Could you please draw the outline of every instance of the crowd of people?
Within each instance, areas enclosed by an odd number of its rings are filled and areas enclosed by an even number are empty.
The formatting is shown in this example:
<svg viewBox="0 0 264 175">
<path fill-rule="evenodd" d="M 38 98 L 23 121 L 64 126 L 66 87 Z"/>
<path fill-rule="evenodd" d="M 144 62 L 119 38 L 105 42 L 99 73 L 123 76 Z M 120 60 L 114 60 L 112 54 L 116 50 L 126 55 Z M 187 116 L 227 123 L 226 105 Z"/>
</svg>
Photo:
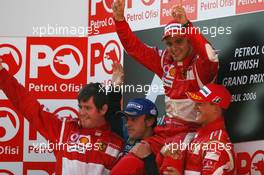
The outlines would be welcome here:
<svg viewBox="0 0 264 175">
<path fill-rule="evenodd" d="M 79 114 L 77 120 L 66 117 L 59 118 L 51 113 L 44 110 L 43 106 L 12 76 L 5 69 L 2 64 L 3 60 L 0 59 L 0 87 L 17 110 L 48 140 L 59 145 L 67 144 L 68 147 L 54 150 L 56 161 L 56 174 L 69 175 L 160 175 L 233 175 L 235 171 L 235 164 L 233 147 L 225 127 L 223 114 L 228 108 L 231 102 L 231 96 L 228 90 L 222 85 L 216 84 L 219 63 L 218 56 L 211 44 L 199 33 L 186 32 L 195 27 L 187 18 L 184 8 L 180 6 L 173 6 L 172 11 L 173 20 L 166 25 L 161 39 L 166 45 L 166 50 L 160 50 L 156 47 L 150 47 L 140 41 L 130 28 L 124 17 L 125 0 L 115 0 L 112 7 L 117 34 L 127 54 L 151 71 L 159 76 L 164 83 L 166 112 L 162 124 L 157 125 L 158 111 L 156 106 L 152 101 L 142 98 L 130 99 L 123 111 L 120 102 L 122 96 L 121 92 L 113 92 L 106 94 L 100 83 L 91 83 L 85 86 L 79 93 L 78 98 Z M 124 73 L 122 66 L 117 63 L 113 63 L 113 86 L 123 83 Z M 126 141 L 123 132 L 123 122 L 127 130 L 128 138 Z M 93 149 L 87 150 L 88 145 Z"/>
</svg>

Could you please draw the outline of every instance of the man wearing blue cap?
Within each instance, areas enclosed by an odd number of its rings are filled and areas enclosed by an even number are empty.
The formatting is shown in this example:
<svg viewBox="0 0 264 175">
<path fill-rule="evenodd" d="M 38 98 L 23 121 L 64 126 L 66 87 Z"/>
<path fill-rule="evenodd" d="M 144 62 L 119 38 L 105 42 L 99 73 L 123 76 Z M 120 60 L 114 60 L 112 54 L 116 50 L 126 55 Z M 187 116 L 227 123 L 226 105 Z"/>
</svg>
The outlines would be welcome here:
<svg viewBox="0 0 264 175">
<path fill-rule="evenodd" d="M 141 140 L 148 137 L 153 135 L 153 129 L 156 125 L 157 118 L 158 112 L 156 107 L 154 103 L 147 99 L 141 98 L 136 98 L 129 101 L 124 111 L 120 111 L 116 114 L 120 115 L 125 118 L 126 124 L 127 129 L 129 138 L 125 149 L 125 153 L 128 153 L 135 143 L 137 143 Z"/>
<path fill-rule="evenodd" d="M 127 142 L 125 147 L 125 151 L 124 151 L 126 155 L 115 165 L 111 172 L 111 175 L 117 175 L 127 174 L 135 172 L 140 175 L 141 174 L 145 174 L 144 169 L 136 169 L 130 165 L 137 163 L 141 163 L 142 165 L 138 167 L 144 166 L 144 161 L 148 172 L 153 171 L 154 167 L 148 169 L 146 162 L 149 159 L 154 159 L 155 161 L 155 156 L 152 154 L 148 156 L 142 160 L 138 160 L 139 158 L 132 155 L 133 153 L 133 148 L 137 143 L 141 143 L 148 144 L 147 142 L 151 143 L 156 140 L 152 139 L 148 140 L 149 137 L 153 135 L 153 130 L 157 123 L 157 119 L 158 113 L 157 108 L 154 103 L 147 99 L 141 98 L 136 98 L 129 101 L 124 111 L 117 112 L 117 115 L 122 115 L 125 119 L 129 138 Z M 141 150 L 142 152 L 145 150 Z M 137 159 L 137 161 L 134 160 Z"/>
</svg>

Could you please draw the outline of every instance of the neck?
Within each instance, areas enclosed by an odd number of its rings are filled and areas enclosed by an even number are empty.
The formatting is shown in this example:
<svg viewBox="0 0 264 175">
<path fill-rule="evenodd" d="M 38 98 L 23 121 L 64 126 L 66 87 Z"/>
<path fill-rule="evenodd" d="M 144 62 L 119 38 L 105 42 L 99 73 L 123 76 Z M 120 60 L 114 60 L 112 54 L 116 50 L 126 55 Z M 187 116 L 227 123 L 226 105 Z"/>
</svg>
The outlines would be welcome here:
<svg viewBox="0 0 264 175">
<path fill-rule="evenodd" d="M 153 131 L 152 127 L 151 127 L 147 129 L 143 137 L 143 139 L 144 139 L 153 135 Z"/>
<path fill-rule="evenodd" d="M 220 117 L 222 116 L 220 115 L 216 114 L 218 115 L 213 115 L 201 125 L 204 126 L 205 126 L 213 122 Z"/>
<path fill-rule="evenodd" d="M 99 121 L 95 124 L 91 125 L 85 125 L 85 123 L 83 124 L 81 123 L 82 128 L 88 129 L 92 129 L 101 127 L 105 125 L 106 125 L 106 120 L 104 119 Z"/>
</svg>

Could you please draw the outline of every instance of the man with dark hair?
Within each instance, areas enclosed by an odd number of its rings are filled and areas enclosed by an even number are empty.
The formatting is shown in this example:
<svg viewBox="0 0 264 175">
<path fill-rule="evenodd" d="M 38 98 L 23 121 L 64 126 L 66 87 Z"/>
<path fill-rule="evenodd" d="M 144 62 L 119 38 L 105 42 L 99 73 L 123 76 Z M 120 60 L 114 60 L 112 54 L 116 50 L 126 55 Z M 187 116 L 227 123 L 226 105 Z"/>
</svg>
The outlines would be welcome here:
<svg viewBox="0 0 264 175">
<path fill-rule="evenodd" d="M 88 101 L 89 98 L 93 96 L 94 97 L 94 101 L 95 105 L 98 109 L 102 109 L 102 108 L 104 104 L 108 104 L 108 99 L 106 95 L 105 96 L 106 92 L 105 87 L 100 83 L 92 83 L 88 84 L 81 89 L 78 95 L 78 102 L 80 103 L 82 101 Z"/>
<path fill-rule="evenodd" d="M 151 159 L 151 162 L 155 160 L 155 156 L 151 154 L 147 155 L 144 160 L 141 160 L 136 157 L 132 155 L 136 148 L 138 143 L 147 144 L 148 138 L 153 135 L 153 130 L 157 123 L 158 111 L 156 105 L 151 101 L 147 99 L 143 98 L 130 99 L 124 111 L 120 111 L 116 114 L 125 118 L 129 138 L 127 141 L 124 152 L 126 154 L 114 167 L 111 171 L 111 175 L 135 174 L 140 174 L 144 173 L 144 169 L 137 169 L 137 166 L 130 166 L 135 163 L 135 160 L 139 161 L 144 166 L 142 161 L 150 161 L 147 159 Z M 155 166 L 149 167 L 145 164 L 148 173 L 150 174 L 154 171 L 156 171 Z M 153 142 L 152 138 L 149 142 Z"/>
<path fill-rule="evenodd" d="M 109 124 L 107 120 L 109 112 L 108 98 L 105 92 L 100 92 L 101 86 L 97 83 L 92 83 L 83 88 L 80 93 L 78 98 L 79 106 L 79 115 L 77 120 L 64 118 L 61 120 L 51 113 L 44 111 L 42 106 L 22 85 L 3 68 L 1 58 L 0 60 L 0 87 L 14 106 L 22 115 L 26 117 L 31 124 L 47 139 L 52 143 L 59 146 L 59 149 L 54 150 L 57 162 L 56 171 L 56 175 L 72 175 L 76 174 L 83 175 L 103 175 L 108 174 L 118 159 L 120 154 L 123 149 L 123 141 L 119 136 L 112 132 Z M 120 98 L 111 101 L 111 103 L 118 103 L 120 107 Z"/>
<path fill-rule="evenodd" d="M 141 140 L 153 135 L 153 130 L 157 123 L 157 119 L 158 113 L 157 108 L 153 102 L 147 99 L 143 98 L 130 99 L 124 111 L 119 111 L 116 115 L 122 116 L 125 120 L 126 125 L 128 132 L 129 139 L 128 140 L 125 149 L 125 153 L 128 153 L 132 147 L 128 146 L 131 145 L 135 146 L 135 143 L 139 143 Z"/>
</svg>

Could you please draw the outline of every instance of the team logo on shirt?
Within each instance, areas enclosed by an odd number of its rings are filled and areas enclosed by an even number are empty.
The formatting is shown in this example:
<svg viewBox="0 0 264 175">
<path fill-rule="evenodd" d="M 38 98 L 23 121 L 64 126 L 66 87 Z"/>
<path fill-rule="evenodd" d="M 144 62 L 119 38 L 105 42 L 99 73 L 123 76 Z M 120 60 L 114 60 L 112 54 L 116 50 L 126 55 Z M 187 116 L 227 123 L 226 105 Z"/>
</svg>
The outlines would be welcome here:
<svg viewBox="0 0 264 175">
<path fill-rule="evenodd" d="M 176 72 L 176 69 L 174 65 L 165 65 L 163 68 L 164 74 L 162 79 L 164 83 L 164 86 L 170 87 L 171 88 L 172 87 Z"/>
<path fill-rule="evenodd" d="M 93 145 L 91 143 L 91 136 L 89 135 L 81 135 L 78 133 L 73 133 L 69 136 L 67 150 L 69 152 L 76 152 L 84 154 L 87 152 L 85 151 L 89 151 L 93 149 L 92 147 Z"/>
<path fill-rule="evenodd" d="M 98 145 L 99 150 L 101 151 L 105 151 L 106 150 L 107 144 L 103 142 L 99 142 Z"/>
</svg>

